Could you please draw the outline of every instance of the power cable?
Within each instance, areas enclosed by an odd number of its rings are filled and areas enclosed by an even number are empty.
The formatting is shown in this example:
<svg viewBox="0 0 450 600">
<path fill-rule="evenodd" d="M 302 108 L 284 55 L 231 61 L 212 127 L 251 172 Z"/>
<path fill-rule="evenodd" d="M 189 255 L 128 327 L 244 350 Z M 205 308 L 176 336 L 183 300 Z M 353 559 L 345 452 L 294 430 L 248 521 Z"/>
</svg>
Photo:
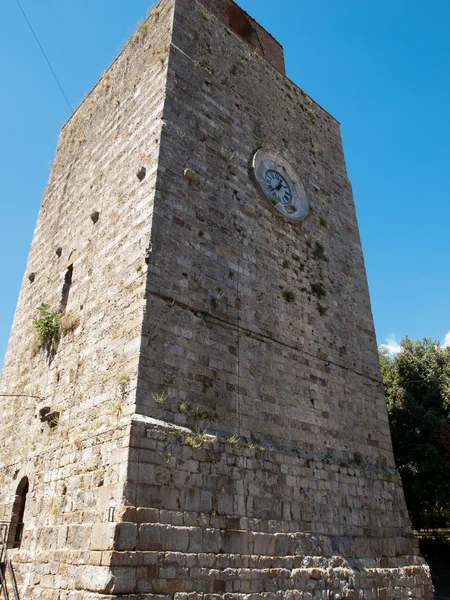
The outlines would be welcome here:
<svg viewBox="0 0 450 600">
<path fill-rule="evenodd" d="M 74 110 L 69 101 L 51 64 L 37 36 L 30 22 L 27 17 L 25 12 L 20 3 L 19 0 L 15 0 L 20 9 L 34 37 L 44 57 L 63 96 L 68 106 L 73 114 Z"/>
</svg>

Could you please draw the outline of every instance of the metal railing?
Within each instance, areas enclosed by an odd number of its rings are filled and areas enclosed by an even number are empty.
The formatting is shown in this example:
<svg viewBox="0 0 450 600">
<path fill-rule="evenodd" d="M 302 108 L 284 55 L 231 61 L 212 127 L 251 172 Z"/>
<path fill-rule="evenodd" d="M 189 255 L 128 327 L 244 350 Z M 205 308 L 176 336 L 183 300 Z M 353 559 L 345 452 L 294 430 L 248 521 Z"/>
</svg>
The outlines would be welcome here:
<svg viewBox="0 0 450 600">
<path fill-rule="evenodd" d="M 14 573 L 11 561 L 7 555 L 7 548 L 9 528 L 9 523 L 4 522 L 0 522 L 0 591 L 3 595 L 4 600 L 9 600 L 8 591 L 6 581 L 6 571 L 8 571 L 10 582 L 10 587 L 13 593 L 14 600 L 19 600 L 19 596 Z"/>
</svg>

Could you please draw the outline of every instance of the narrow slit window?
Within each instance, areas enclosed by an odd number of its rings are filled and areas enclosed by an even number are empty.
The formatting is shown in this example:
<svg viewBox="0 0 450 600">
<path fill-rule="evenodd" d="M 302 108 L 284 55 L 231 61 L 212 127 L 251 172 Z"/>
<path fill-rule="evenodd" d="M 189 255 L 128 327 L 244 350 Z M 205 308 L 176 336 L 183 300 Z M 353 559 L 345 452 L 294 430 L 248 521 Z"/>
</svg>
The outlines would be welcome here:
<svg viewBox="0 0 450 600">
<path fill-rule="evenodd" d="M 24 524 L 24 518 L 27 495 L 29 490 L 29 481 L 27 477 L 24 477 L 20 482 L 17 488 L 16 494 L 13 506 L 12 516 L 10 525 L 9 542 L 8 547 L 13 548 L 20 548 L 23 534 Z"/>
<path fill-rule="evenodd" d="M 67 268 L 66 272 L 63 286 L 62 291 L 60 307 L 60 312 L 63 313 L 65 312 L 68 302 L 70 290 L 72 282 L 73 274 L 73 265 L 71 265 Z"/>
</svg>

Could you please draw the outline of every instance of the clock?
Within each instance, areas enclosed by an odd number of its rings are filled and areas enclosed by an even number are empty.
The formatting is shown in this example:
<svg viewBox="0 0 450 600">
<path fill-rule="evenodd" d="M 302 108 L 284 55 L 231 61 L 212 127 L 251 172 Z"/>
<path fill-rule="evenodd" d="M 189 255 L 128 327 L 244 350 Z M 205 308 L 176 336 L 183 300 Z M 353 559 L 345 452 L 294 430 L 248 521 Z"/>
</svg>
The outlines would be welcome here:
<svg viewBox="0 0 450 600">
<path fill-rule="evenodd" d="M 253 159 L 253 172 L 258 190 L 276 212 L 286 218 L 295 221 L 301 221 L 306 217 L 309 211 L 309 201 L 303 184 L 291 163 L 278 152 L 268 149 L 263 149 L 256 152 Z"/>
</svg>

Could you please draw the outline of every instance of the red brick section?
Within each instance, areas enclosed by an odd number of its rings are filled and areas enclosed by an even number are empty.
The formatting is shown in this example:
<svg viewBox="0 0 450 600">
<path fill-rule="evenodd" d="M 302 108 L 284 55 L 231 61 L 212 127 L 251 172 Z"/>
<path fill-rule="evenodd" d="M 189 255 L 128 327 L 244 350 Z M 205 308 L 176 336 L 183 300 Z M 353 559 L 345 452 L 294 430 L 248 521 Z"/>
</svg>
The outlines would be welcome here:
<svg viewBox="0 0 450 600">
<path fill-rule="evenodd" d="M 274 37 L 261 26 L 235 3 L 231 0 L 201 0 L 204 7 L 212 13 L 237 34 L 244 39 L 254 48 L 259 51 L 270 64 L 283 74 L 286 74 L 283 47 L 276 41 Z"/>
</svg>

